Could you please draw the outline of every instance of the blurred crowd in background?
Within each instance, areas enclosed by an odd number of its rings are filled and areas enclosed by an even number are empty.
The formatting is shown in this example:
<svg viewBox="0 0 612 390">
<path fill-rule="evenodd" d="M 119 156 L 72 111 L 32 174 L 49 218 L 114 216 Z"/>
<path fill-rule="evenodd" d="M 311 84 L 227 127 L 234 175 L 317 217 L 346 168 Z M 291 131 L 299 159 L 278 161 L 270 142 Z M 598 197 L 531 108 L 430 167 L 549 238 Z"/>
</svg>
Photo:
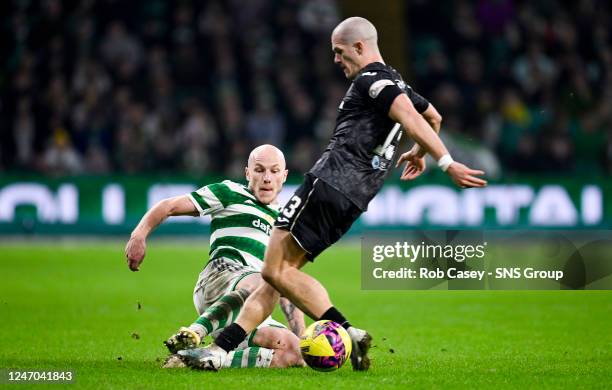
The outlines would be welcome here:
<svg viewBox="0 0 612 390">
<path fill-rule="evenodd" d="M 217 1 L 7 0 L 0 5 L 0 170 L 41 172 L 47 174 L 152 173 L 157 172 L 205 174 L 214 172 L 239 178 L 251 147 L 264 142 L 276 144 L 286 151 L 289 168 L 300 173 L 308 170 L 330 139 L 338 105 L 349 83 L 334 63 L 329 41 L 330 30 L 344 17 L 333 0 L 233 0 Z M 443 131 L 455 140 L 454 145 L 487 149 L 497 156 L 505 172 L 569 172 L 612 173 L 612 49 L 610 8 L 605 1 L 581 0 L 568 5 L 560 1 L 521 2 L 508 0 L 442 1 L 411 0 L 406 6 L 407 62 L 411 70 L 404 78 L 435 105 L 444 117 Z"/>
<path fill-rule="evenodd" d="M 524 172 L 612 174 L 612 21 L 609 1 L 583 0 L 571 2 L 549 0 L 535 1 L 490 0 L 470 1 L 423 1 L 411 1 L 408 14 L 414 72 L 414 86 L 433 101 L 444 117 L 444 131 L 460 133 L 471 140 L 483 143 L 499 158 L 505 171 Z"/>
</svg>

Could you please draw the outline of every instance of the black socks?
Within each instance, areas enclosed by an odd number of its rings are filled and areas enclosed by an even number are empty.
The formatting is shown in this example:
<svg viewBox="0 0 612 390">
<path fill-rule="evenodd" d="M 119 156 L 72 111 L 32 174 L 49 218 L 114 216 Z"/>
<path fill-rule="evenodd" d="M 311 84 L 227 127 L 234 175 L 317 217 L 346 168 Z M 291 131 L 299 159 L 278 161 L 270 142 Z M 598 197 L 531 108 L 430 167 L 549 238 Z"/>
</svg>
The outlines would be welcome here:
<svg viewBox="0 0 612 390">
<path fill-rule="evenodd" d="M 217 337 L 214 341 L 215 344 L 227 352 L 234 350 L 246 337 L 246 332 L 241 326 L 236 323 L 232 323 L 232 324 L 226 327 Z"/>
<path fill-rule="evenodd" d="M 319 320 L 329 320 L 337 323 L 341 325 L 346 329 L 347 329 L 352 326 L 351 325 L 346 319 L 336 308 L 332 306 L 323 314 Z"/>
<path fill-rule="evenodd" d="M 247 335 L 244 329 L 236 323 L 233 323 L 226 327 L 217 337 L 214 341 L 215 344 L 227 352 L 234 350 L 246 337 Z M 341 325 L 347 330 L 351 325 L 341 313 L 336 308 L 332 306 L 318 320 L 329 320 L 337 323 Z"/>
</svg>

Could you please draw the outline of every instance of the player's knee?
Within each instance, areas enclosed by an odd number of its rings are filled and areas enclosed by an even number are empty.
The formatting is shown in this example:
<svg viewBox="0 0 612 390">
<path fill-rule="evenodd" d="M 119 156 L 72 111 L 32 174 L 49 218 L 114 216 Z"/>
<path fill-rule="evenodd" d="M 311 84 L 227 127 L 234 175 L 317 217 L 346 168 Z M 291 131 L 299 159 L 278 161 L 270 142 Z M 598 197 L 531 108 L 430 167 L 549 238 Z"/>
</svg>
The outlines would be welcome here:
<svg viewBox="0 0 612 390">
<path fill-rule="evenodd" d="M 266 266 L 266 264 L 264 261 L 264 265 L 262 269 L 261 274 L 262 277 L 266 282 L 274 287 L 277 287 L 281 278 L 281 271 L 278 267 Z"/>
<path fill-rule="evenodd" d="M 290 275 L 296 270 L 300 268 L 296 262 L 287 260 L 283 260 L 283 261 L 274 265 L 270 265 L 265 262 L 263 267 L 261 273 L 262 278 L 269 284 L 278 289 L 283 287 L 286 281 L 292 277 Z"/>
</svg>

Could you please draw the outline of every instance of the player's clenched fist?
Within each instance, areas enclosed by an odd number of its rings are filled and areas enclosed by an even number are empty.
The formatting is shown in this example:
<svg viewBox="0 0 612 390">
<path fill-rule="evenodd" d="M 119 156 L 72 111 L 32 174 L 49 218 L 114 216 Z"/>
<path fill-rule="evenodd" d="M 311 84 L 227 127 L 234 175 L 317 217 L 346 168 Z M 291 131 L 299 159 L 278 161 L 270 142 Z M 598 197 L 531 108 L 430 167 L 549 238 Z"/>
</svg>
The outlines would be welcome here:
<svg viewBox="0 0 612 390">
<path fill-rule="evenodd" d="M 446 172 L 448 173 L 455 184 L 463 188 L 482 187 L 486 186 L 487 182 L 484 180 L 475 176 L 476 175 L 484 175 L 484 171 L 472 169 L 456 161 L 451 163 Z"/>
<path fill-rule="evenodd" d="M 146 247 L 146 241 L 142 238 L 136 236 L 132 236 L 126 245 L 125 252 L 129 268 L 133 271 L 138 271 L 139 267 L 143 260 L 145 255 Z"/>
</svg>

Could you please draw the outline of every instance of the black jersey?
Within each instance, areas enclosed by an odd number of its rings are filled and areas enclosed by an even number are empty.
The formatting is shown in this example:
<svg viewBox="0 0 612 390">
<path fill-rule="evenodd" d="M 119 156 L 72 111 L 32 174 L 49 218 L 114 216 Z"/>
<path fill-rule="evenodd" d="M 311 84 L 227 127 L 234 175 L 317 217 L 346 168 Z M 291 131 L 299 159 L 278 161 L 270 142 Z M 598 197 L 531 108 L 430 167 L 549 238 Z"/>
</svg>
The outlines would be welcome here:
<svg viewBox="0 0 612 390">
<path fill-rule="evenodd" d="M 382 186 L 386 174 L 392 164 L 402 132 L 401 128 L 388 117 L 389 110 L 395 98 L 402 93 L 406 93 L 419 113 L 427 109 L 429 102 L 410 88 L 395 69 L 382 63 L 376 62 L 365 66 L 355 78 L 345 95 L 339 107 L 335 128 L 329 144 L 323 154 L 310 171 L 314 175 L 336 189 L 357 205 L 360 209 L 365 210 L 369 202 L 378 192 Z"/>
</svg>

